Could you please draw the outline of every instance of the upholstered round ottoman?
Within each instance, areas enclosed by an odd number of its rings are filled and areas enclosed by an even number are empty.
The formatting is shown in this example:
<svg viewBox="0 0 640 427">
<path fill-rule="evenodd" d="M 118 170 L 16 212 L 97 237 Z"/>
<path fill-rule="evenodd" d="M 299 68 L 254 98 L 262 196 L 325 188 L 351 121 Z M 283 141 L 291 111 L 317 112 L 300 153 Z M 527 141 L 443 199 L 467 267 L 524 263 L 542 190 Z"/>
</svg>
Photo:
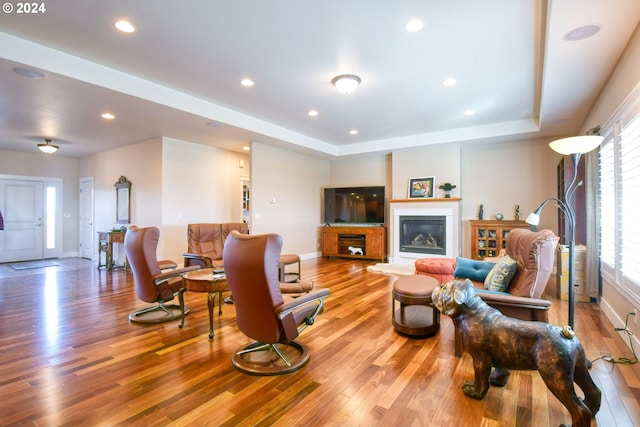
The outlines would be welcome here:
<svg viewBox="0 0 640 427">
<path fill-rule="evenodd" d="M 435 278 L 440 284 L 449 282 L 454 279 L 455 259 L 449 258 L 423 258 L 415 261 L 415 266 L 416 274 L 429 276 Z"/>
<path fill-rule="evenodd" d="M 433 306 L 431 295 L 435 287 L 439 285 L 438 281 L 432 277 L 421 275 L 412 275 L 410 276 L 403 276 L 397 279 L 393 286 L 392 295 L 392 324 L 397 331 L 410 336 L 427 336 L 435 334 L 439 330 L 440 322 L 440 313 L 438 309 Z"/>
</svg>

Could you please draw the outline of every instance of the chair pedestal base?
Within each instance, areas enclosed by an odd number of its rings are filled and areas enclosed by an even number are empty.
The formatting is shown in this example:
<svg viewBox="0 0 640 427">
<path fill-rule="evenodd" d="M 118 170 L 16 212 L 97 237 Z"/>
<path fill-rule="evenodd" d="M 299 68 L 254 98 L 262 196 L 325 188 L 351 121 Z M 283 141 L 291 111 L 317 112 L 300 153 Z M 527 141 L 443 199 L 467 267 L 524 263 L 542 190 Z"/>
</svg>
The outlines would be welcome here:
<svg viewBox="0 0 640 427">
<path fill-rule="evenodd" d="M 303 367 L 310 360 L 310 353 L 307 346 L 296 341 L 292 341 L 288 343 L 268 344 L 254 342 L 239 348 L 232 357 L 232 362 L 235 367 L 242 372 L 253 375 L 275 375 L 289 373 L 297 370 Z"/>
<path fill-rule="evenodd" d="M 133 322 L 139 323 L 156 324 L 180 319 L 184 316 L 181 307 L 175 304 L 157 304 L 157 305 L 144 308 L 130 313 L 129 316 L 129 320 Z M 184 311 L 184 315 L 188 314 L 190 310 L 189 308 L 185 306 Z"/>
</svg>

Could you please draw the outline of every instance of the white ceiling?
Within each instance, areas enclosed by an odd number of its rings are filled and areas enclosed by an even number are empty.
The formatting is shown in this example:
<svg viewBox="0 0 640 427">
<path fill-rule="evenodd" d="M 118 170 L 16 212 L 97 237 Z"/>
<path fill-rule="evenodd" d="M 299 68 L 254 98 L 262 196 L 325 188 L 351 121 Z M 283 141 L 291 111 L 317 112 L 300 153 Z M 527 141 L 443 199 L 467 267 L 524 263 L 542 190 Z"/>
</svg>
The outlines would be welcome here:
<svg viewBox="0 0 640 427">
<path fill-rule="evenodd" d="M 77 157 L 161 136 L 236 150 L 253 140 L 330 157 L 465 140 L 508 140 L 576 134 L 640 20 L 640 0 L 457 0 L 439 1 L 339 0 L 305 1 L 116 0 L 104 1 L 58 0 L 45 2 L 46 11 L 36 14 L 0 13 L 0 149 L 36 152 L 36 144 L 49 137 L 62 148 L 55 155 Z M 354 94 L 342 95 L 329 83 L 334 76 L 347 73 L 360 76 L 363 82 Z M 579 41 L 566 41 L 562 36 L 574 29 L 592 23 L 602 28 L 594 37 Z M 132 35 L 117 32 L 112 23 L 126 17 L 138 28 Z M 45 73 L 44 79 L 28 79 L 11 71 L 16 67 L 28 67 Z M 410 18 L 420 18 L 426 24 L 420 33 L 408 33 L 402 28 Z M 251 89 L 239 84 L 245 76 L 256 81 Z M 117 118 L 107 123 L 100 115 L 109 110 Z M 458 84 L 446 88 L 441 81 L 453 76 Z M 313 119 L 306 114 L 313 108 L 320 113 Z M 463 114 L 466 109 L 476 110 L 472 117 Z M 219 127 L 206 126 L 211 120 L 223 125 Z"/>
</svg>

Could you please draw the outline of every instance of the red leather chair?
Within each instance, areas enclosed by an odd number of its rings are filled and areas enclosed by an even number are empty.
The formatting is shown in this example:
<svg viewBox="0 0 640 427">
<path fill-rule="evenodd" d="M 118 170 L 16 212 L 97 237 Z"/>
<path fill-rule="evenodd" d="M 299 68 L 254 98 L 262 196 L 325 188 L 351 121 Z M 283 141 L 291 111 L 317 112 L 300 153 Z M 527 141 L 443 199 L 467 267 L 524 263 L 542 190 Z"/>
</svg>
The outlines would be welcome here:
<svg viewBox="0 0 640 427">
<path fill-rule="evenodd" d="M 542 298 L 554 266 L 555 254 L 558 238 L 551 230 L 543 230 L 535 232 L 525 229 L 514 229 L 508 233 L 506 243 L 506 253 L 517 262 L 517 272 L 510 282 L 506 292 L 491 292 L 484 290 L 483 283 L 473 282 L 479 296 L 488 304 L 507 316 L 523 320 L 548 322 L 548 311 L 551 305 L 550 301 Z M 460 357 L 462 353 L 462 344 L 461 333 L 456 328 L 455 355 Z"/>
<path fill-rule="evenodd" d="M 207 223 L 189 224 L 188 227 L 187 239 L 188 243 L 187 253 L 183 254 L 185 267 L 194 265 L 198 265 L 202 268 L 222 268 L 223 264 L 223 251 L 225 242 L 230 232 L 237 229 L 240 233 L 249 234 L 248 224 L 239 222 L 240 223 Z"/>
<path fill-rule="evenodd" d="M 227 281 L 232 293 L 236 310 L 237 325 L 244 334 L 255 341 L 238 349 L 232 358 L 232 362 L 237 369 L 246 373 L 258 375 L 271 375 L 291 372 L 301 368 L 308 362 L 310 355 L 307 345 L 294 341 L 303 329 L 313 324 L 316 316 L 322 311 L 325 299 L 329 294 L 329 290 L 315 287 L 307 292 L 296 294 L 282 294 L 278 275 L 278 265 L 282 244 L 282 237 L 276 234 L 245 235 L 233 230 L 225 242 L 223 259 Z"/>
<path fill-rule="evenodd" d="M 163 272 L 162 268 L 167 266 L 171 262 L 165 261 L 159 263 L 156 257 L 156 253 L 159 237 L 159 229 L 155 227 L 139 228 L 132 225 L 125 234 L 124 241 L 124 247 L 128 262 L 134 277 L 136 295 L 141 300 L 155 305 L 131 312 L 129 318 L 132 322 L 147 323 L 157 323 L 180 319 L 183 311 L 179 305 L 165 303 L 172 300 L 182 287 L 182 273 L 199 268 L 199 266 L 179 269 L 173 269 Z M 190 311 L 185 307 L 185 314 Z M 171 263 L 172 268 L 176 263 Z"/>
</svg>

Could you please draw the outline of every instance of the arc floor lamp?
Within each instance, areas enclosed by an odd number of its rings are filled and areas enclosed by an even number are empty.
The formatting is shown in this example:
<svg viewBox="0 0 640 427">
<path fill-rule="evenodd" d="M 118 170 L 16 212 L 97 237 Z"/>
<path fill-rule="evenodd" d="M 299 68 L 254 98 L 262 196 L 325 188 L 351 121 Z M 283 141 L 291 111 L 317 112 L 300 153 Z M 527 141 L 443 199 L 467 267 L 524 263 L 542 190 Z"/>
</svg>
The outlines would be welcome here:
<svg viewBox="0 0 640 427">
<path fill-rule="evenodd" d="M 564 213 L 569 229 L 568 290 L 568 324 L 573 330 L 574 326 L 575 264 L 575 238 L 576 222 L 575 212 L 572 205 L 572 199 L 577 188 L 582 185 L 582 181 L 577 182 L 578 165 L 581 155 L 589 152 L 593 150 L 601 144 L 604 138 L 598 135 L 589 135 L 570 137 L 552 141 L 548 144 L 553 150 L 561 154 L 570 156 L 572 160 L 574 172 L 569 185 L 565 188 L 563 198 L 550 197 L 544 200 L 525 220 L 529 224 L 537 226 L 540 220 L 540 213 L 543 207 L 550 201 L 555 201 L 559 209 Z M 600 128 L 594 128 L 590 132 L 597 133 Z"/>
</svg>

